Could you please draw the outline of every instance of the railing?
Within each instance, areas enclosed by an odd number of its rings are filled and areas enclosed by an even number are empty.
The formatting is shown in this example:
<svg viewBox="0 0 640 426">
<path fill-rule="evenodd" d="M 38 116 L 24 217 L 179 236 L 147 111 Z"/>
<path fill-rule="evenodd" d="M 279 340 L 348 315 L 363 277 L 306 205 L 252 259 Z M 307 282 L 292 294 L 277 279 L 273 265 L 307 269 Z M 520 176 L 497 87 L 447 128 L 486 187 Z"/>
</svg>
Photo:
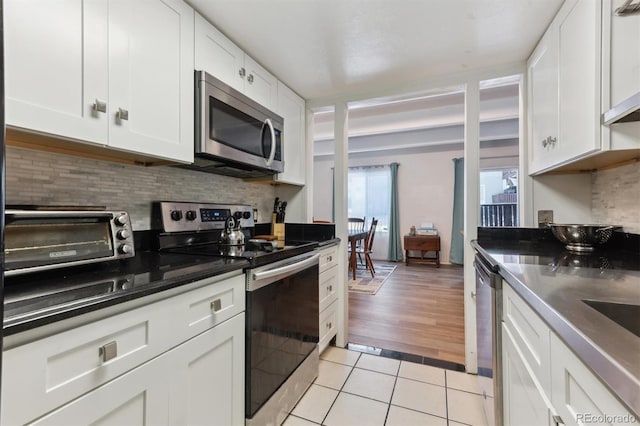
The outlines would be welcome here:
<svg viewBox="0 0 640 426">
<path fill-rule="evenodd" d="M 484 204 L 480 205 L 480 226 L 487 227 L 513 227 L 518 226 L 518 218 L 517 203 L 506 203 L 504 204 Z"/>
</svg>

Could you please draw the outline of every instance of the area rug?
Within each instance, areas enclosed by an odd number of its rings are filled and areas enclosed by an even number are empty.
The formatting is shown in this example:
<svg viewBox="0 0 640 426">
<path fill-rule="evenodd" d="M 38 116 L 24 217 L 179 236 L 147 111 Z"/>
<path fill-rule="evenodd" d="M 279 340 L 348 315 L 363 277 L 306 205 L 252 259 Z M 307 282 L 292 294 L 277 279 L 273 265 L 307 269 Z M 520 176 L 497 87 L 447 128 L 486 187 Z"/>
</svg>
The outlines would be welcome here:
<svg viewBox="0 0 640 426">
<path fill-rule="evenodd" d="M 349 271 L 349 275 L 348 288 L 350 292 L 372 295 L 376 294 L 393 271 L 396 269 L 397 265 L 389 264 L 374 264 L 375 272 L 375 276 L 372 278 L 369 270 L 364 268 L 356 270 L 356 280 L 351 279 L 352 275 L 352 271 Z"/>
</svg>

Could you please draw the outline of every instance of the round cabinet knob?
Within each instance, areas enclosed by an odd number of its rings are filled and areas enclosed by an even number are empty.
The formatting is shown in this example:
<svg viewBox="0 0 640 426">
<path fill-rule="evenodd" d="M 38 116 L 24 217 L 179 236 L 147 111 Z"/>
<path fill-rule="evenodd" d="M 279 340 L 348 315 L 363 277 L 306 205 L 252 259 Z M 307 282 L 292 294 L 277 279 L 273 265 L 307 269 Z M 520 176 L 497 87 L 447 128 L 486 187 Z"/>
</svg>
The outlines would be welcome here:
<svg viewBox="0 0 640 426">
<path fill-rule="evenodd" d="M 192 210 L 188 210 L 185 215 L 186 219 L 190 221 L 192 221 L 196 219 L 197 217 L 196 211 Z"/>
<path fill-rule="evenodd" d="M 132 234 L 128 231 L 126 230 L 119 230 L 116 234 L 117 238 L 121 240 L 125 240 L 129 238 L 131 235 Z"/>
<path fill-rule="evenodd" d="M 250 219 L 251 217 L 251 212 L 247 211 L 245 211 L 244 213 L 243 211 L 242 218 L 245 219 Z"/>
<path fill-rule="evenodd" d="M 183 215 L 181 210 L 172 210 L 170 214 L 171 219 L 175 221 L 178 221 L 182 219 Z"/>
<path fill-rule="evenodd" d="M 132 249 L 131 245 L 127 244 L 122 244 L 118 249 L 118 250 L 120 253 L 121 254 L 130 254 L 132 251 Z"/>
<path fill-rule="evenodd" d="M 126 214 L 121 214 L 114 219 L 114 223 L 115 221 L 116 225 L 123 226 L 127 224 L 128 223 L 127 216 Z"/>
</svg>

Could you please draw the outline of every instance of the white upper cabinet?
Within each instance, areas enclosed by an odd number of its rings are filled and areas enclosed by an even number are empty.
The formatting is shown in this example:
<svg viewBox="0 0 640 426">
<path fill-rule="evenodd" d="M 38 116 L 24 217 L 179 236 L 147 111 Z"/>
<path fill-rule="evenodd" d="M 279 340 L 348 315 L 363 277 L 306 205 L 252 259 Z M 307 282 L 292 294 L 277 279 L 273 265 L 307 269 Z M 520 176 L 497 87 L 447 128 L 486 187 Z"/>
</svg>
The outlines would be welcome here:
<svg viewBox="0 0 640 426">
<path fill-rule="evenodd" d="M 193 9 L 181 0 L 149 0 L 132 2 L 123 0 L 60 0 L 52 3 L 33 0 L 10 0 L 5 3 L 5 30 L 7 93 L 6 117 L 8 126 L 41 132 L 65 138 L 96 143 L 140 154 L 184 162 L 193 162 L 193 104 L 194 94 L 193 71 Z"/>
<path fill-rule="evenodd" d="M 558 90 L 557 35 L 552 27 L 545 35 L 529 60 L 528 67 L 528 91 L 529 107 L 528 112 L 530 125 L 529 132 L 530 148 L 529 159 L 532 169 L 537 170 L 542 169 L 550 165 L 554 159 L 553 153 L 558 137 Z"/>
<path fill-rule="evenodd" d="M 107 114 L 93 109 L 96 104 L 105 105 L 108 99 L 107 50 L 107 2 L 84 2 L 80 0 L 70 0 L 53 2 L 34 0 L 6 0 L 4 4 L 6 115 L 7 125 L 25 129 L 65 136 L 106 145 L 108 135 Z"/>
<path fill-rule="evenodd" d="M 276 112 L 284 118 L 284 132 L 283 145 L 284 153 L 284 172 L 276 175 L 275 180 L 282 182 L 301 186 L 305 184 L 306 178 L 306 112 L 305 101 L 294 92 L 278 80 L 278 102 Z"/>
<path fill-rule="evenodd" d="M 625 0 L 611 0 L 603 3 L 603 48 L 602 52 L 603 64 L 603 76 L 610 76 L 603 79 L 603 97 L 602 107 L 603 113 L 635 94 L 640 93 L 640 13 L 623 17 L 615 15 L 615 10 L 623 4 Z M 613 149 L 640 149 L 640 121 L 619 123 L 603 127 L 603 146 Z"/>
<path fill-rule="evenodd" d="M 529 150 L 530 154 L 529 173 L 534 174 L 546 171 L 573 161 L 599 150 L 601 146 L 600 129 L 601 104 L 600 99 L 601 72 L 600 68 L 601 24 L 602 13 L 600 1 L 586 0 L 566 0 L 528 61 Z"/>
<path fill-rule="evenodd" d="M 109 146 L 189 162 L 193 162 L 194 106 L 193 9 L 181 0 L 149 0 L 143 1 L 109 0 L 109 98 L 111 127 L 109 133 Z"/>
<path fill-rule="evenodd" d="M 255 101 L 269 109 L 275 110 L 277 105 L 277 79 L 254 60 L 200 15 L 196 12 L 195 21 L 195 69 L 205 71 L 239 91 L 243 93 Z"/>
</svg>

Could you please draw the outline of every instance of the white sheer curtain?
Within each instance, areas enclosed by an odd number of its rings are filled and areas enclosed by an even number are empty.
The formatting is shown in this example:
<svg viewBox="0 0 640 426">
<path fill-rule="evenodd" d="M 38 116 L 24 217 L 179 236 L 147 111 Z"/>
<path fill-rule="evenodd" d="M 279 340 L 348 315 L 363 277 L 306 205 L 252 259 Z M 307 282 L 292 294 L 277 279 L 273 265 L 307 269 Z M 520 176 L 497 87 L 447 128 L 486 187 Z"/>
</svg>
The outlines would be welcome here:
<svg viewBox="0 0 640 426">
<path fill-rule="evenodd" d="M 350 167 L 348 173 L 348 217 L 365 217 L 367 229 L 370 225 L 371 221 L 374 217 L 378 219 L 372 257 L 376 259 L 385 259 L 387 255 L 390 208 L 390 194 L 391 190 L 390 169 L 388 165 L 377 166 Z"/>
</svg>

